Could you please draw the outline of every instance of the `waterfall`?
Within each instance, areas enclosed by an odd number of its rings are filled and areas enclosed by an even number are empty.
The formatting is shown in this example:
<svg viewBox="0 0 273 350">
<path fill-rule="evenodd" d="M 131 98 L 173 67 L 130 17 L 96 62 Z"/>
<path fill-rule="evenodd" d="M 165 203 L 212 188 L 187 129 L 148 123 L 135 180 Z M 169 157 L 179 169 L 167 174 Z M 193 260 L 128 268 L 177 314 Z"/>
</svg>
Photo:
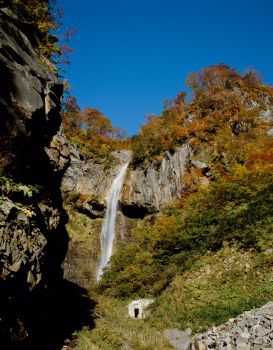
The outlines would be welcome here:
<svg viewBox="0 0 273 350">
<path fill-rule="evenodd" d="M 106 213 L 102 227 L 100 241 L 101 239 L 101 254 L 100 263 L 98 268 L 96 281 L 99 281 L 103 274 L 103 270 L 107 265 L 109 261 L 112 254 L 115 235 L 115 225 L 117 213 L 119 196 L 121 191 L 124 180 L 125 174 L 129 163 L 122 166 L 114 179 L 110 188 L 108 197 L 107 202 L 107 209 Z"/>
</svg>

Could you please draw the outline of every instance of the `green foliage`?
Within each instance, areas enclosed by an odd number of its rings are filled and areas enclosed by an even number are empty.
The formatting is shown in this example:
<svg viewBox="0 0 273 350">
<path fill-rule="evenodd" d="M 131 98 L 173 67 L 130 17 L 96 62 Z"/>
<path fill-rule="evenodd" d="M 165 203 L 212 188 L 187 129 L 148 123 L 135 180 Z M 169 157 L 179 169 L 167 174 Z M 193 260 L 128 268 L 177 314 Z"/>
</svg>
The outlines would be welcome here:
<svg viewBox="0 0 273 350">
<path fill-rule="evenodd" d="M 273 298 L 272 276 L 273 254 L 269 255 L 252 250 L 248 251 L 242 250 L 235 246 L 224 245 L 218 252 L 207 252 L 201 256 L 195 258 L 190 267 L 181 273 L 176 275 L 168 288 L 159 296 L 151 307 L 151 316 L 145 320 L 132 320 L 126 316 L 127 306 L 132 300 L 133 296 L 129 299 L 124 300 L 116 299 L 100 294 L 91 294 L 97 303 L 95 313 L 96 317 L 94 330 L 84 330 L 75 335 L 79 340 L 77 350 L 90 349 L 118 349 L 125 340 L 136 350 L 159 349 L 166 350 L 171 348 L 163 337 L 162 330 L 169 328 L 177 328 L 184 329 L 188 327 L 192 328 L 194 332 L 201 331 L 208 327 L 226 322 L 229 318 L 234 317 L 246 310 L 260 306 Z"/>
<path fill-rule="evenodd" d="M 272 299 L 273 291 L 270 281 L 271 277 L 270 264 L 264 265 L 265 254 L 252 251 L 243 251 L 238 249 L 238 247 L 231 247 L 225 246 L 216 253 L 208 252 L 194 262 L 189 270 L 185 271 L 182 276 L 177 276 L 170 285 L 159 298 L 154 308 L 152 323 L 161 328 L 168 326 L 184 329 L 189 327 L 196 331 L 200 331 L 210 326 L 220 324 L 226 322 L 230 317 L 235 317 L 244 311 L 255 307 L 259 307 L 268 301 Z"/>
<path fill-rule="evenodd" d="M 0 210 L 4 215 L 1 219 L 0 226 L 7 226 L 7 222 L 3 218 L 9 215 L 13 208 L 22 213 L 29 218 L 36 216 L 35 210 L 35 206 L 33 204 L 33 198 L 38 195 L 41 191 L 41 187 L 39 185 L 35 185 L 25 184 L 19 183 L 10 178 L 4 176 L 0 176 Z M 17 225 L 18 223 L 14 222 L 13 224 Z"/>
<path fill-rule="evenodd" d="M 201 325 L 205 328 L 207 326 L 214 325 L 218 325 L 226 322 L 230 318 L 235 317 L 239 314 L 247 310 L 260 306 L 269 300 L 265 298 L 261 300 L 246 299 L 241 297 L 242 298 L 237 298 L 231 303 L 227 303 L 223 301 L 209 305 L 205 305 L 193 310 L 191 318 L 190 319 L 188 314 L 182 315 L 179 321 L 181 322 L 180 327 L 184 328 L 186 324 L 189 324 L 189 318 L 192 326 L 197 325 Z"/>
<path fill-rule="evenodd" d="M 33 195 L 38 194 L 41 189 L 41 187 L 37 185 L 32 185 L 28 184 L 28 185 L 20 183 L 15 182 L 13 179 L 5 177 L 6 176 L 0 176 L 0 188 L 2 196 L 11 196 L 17 194 L 21 195 L 25 197 L 31 198 Z"/>
<path fill-rule="evenodd" d="M 101 322 L 98 328 L 97 326 L 92 333 L 92 339 L 95 343 L 97 345 L 100 347 L 104 347 L 102 348 L 106 350 L 118 349 L 122 347 L 122 338 L 121 334 L 111 328 L 107 322 Z"/>
<path fill-rule="evenodd" d="M 85 329 L 76 333 L 77 345 L 76 350 L 104 350 L 106 349 L 111 350 L 122 349 L 126 343 L 131 345 L 135 350 L 169 350 L 173 349 L 161 333 L 154 327 L 147 323 L 147 320 L 136 320 L 128 318 L 127 313 L 127 301 L 125 302 L 106 297 L 100 295 L 92 294 L 92 298 L 96 300 L 97 304 L 95 312 L 97 317 L 95 321 L 95 329 Z"/>
<path fill-rule="evenodd" d="M 181 273 L 192 266 L 195 260 L 207 251 L 217 251 L 226 243 L 232 245 L 236 243 L 242 248 L 259 250 L 270 246 L 273 242 L 271 231 L 273 212 L 272 182 L 262 178 L 259 183 L 249 174 L 239 181 L 219 180 L 208 189 L 190 196 L 182 208 L 176 207 L 168 209 L 165 213 L 154 218 L 148 217 L 133 234 L 132 241 L 126 244 L 121 243 L 117 252 L 111 260 L 111 269 L 106 270 L 99 287 L 111 295 L 121 297 L 128 297 L 134 295 L 144 296 L 161 292 L 170 282 L 177 273 Z"/>
</svg>

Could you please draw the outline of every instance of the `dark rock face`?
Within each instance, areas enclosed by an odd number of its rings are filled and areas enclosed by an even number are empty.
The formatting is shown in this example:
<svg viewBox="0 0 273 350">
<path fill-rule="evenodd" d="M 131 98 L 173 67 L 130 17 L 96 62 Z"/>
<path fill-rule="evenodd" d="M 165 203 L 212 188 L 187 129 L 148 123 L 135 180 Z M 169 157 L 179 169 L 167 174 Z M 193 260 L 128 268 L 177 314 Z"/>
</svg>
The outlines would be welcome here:
<svg viewBox="0 0 273 350">
<path fill-rule="evenodd" d="M 62 171 L 68 161 L 69 153 L 60 130 L 61 120 L 60 113 L 60 98 L 64 88 L 50 68 L 50 63 L 33 49 L 32 45 L 23 31 L 19 29 L 19 22 L 7 11 L 3 9 L 0 12 L 0 68 L 1 72 L 0 79 L 1 92 L 0 99 L 0 109 L 1 113 L 0 124 L 0 134 L 1 140 L 0 153 L 6 164 L 6 170 L 22 178 L 22 175 L 30 177 L 41 182 L 53 171 Z M 37 161 L 39 166 L 31 167 L 32 161 Z"/>
<path fill-rule="evenodd" d="M 62 132 L 60 110 L 60 103 L 63 87 L 56 77 L 49 62 L 39 55 L 28 38 L 29 30 L 26 24 L 19 21 L 6 9 L 0 9 L 0 183 L 1 187 L 0 202 L 0 348 L 7 349 L 13 344 L 20 344 L 31 338 L 34 328 L 38 334 L 48 321 L 48 307 L 62 276 L 61 264 L 67 251 L 68 237 L 65 228 L 67 217 L 62 208 L 62 201 L 59 188 L 62 175 L 69 163 L 69 151 Z"/>
</svg>

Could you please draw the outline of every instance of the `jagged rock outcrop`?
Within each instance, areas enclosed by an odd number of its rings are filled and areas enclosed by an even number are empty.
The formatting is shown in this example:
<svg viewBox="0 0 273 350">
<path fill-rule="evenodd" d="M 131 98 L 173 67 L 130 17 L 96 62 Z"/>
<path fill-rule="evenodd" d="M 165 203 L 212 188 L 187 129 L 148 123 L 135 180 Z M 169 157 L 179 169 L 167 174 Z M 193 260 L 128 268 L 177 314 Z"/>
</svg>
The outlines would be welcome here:
<svg viewBox="0 0 273 350">
<path fill-rule="evenodd" d="M 69 162 L 69 153 L 61 126 L 60 103 L 63 87 L 52 70 L 48 61 L 37 52 L 29 39 L 31 35 L 31 27 L 26 23 L 20 21 L 5 8 L 0 8 L 0 15 L 0 141 L 0 183 L 1 187 L 0 206 L 0 328 L 0 347 L 7 349 L 11 342 L 19 343 L 28 338 L 34 326 L 38 329 L 43 327 L 48 303 L 46 295 L 51 295 L 62 273 L 60 265 L 66 253 L 68 238 L 65 230 L 66 216 L 62 208 L 62 201 L 59 188 L 61 177 Z"/>
<path fill-rule="evenodd" d="M 113 152 L 108 160 L 102 163 L 98 163 L 91 159 L 81 159 L 79 152 L 74 148 L 71 154 L 71 162 L 62 180 L 62 189 L 64 201 L 70 217 L 68 229 L 71 238 L 68 253 L 64 263 L 64 270 L 66 278 L 85 287 L 94 281 L 100 256 L 100 234 L 103 218 L 106 212 L 107 198 L 110 187 L 122 164 L 131 160 L 132 156 L 130 151 Z M 165 207 L 173 200 L 180 197 L 183 186 L 183 178 L 187 169 L 191 167 L 198 167 L 206 172 L 208 167 L 204 162 L 193 159 L 190 147 L 186 143 L 172 153 L 166 151 L 161 163 L 140 164 L 136 165 L 132 160 L 128 166 L 122 190 L 116 222 L 116 240 L 129 236 L 138 223 L 138 219 L 142 219 L 145 215 L 156 212 Z"/>
<path fill-rule="evenodd" d="M 63 90 L 63 85 L 59 82 L 46 59 L 38 54 L 27 37 L 27 33 L 31 30 L 26 24 L 19 21 L 6 9 L 0 9 L 0 68 L 1 72 L 0 79 L 1 88 L 0 103 L 0 133 L 1 141 L 0 152 L 3 165 L 8 171 L 19 176 L 28 176 L 42 181 L 53 171 L 62 171 L 69 159 L 69 152 L 64 141 L 60 127 L 61 123 L 60 108 L 60 100 Z M 38 162 L 36 167 L 30 166 L 34 160 Z"/>
</svg>

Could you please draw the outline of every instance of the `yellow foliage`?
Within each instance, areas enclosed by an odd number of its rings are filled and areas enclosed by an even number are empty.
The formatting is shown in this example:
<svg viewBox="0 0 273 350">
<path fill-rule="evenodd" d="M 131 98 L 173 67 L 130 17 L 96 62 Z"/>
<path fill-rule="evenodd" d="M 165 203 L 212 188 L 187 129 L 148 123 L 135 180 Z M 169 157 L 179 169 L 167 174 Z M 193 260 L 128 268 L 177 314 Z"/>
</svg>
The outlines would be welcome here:
<svg viewBox="0 0 273 350">
<path fill-rule="evenodd" d="M 33 210 L 27 208 L 23 208 L 21 209 L 24 214 L 28 217 L 30 218 L 37 215 L 36 214 Z"/>
<path fill-rule="evenodd" d="M 16 14 L 20 20 L 26 22 L 32 26 L 33 30 L 31 33 L 32 40 L 34 45 L 36 45 L 40 52 L 46 57 L 50 59 L 53 54 L 61 54 L 61 48 L 57 45 L 58 40 L 57 36 L 52 34 L 52 32 L 58 29 L 60 25 L 60 21 L 61 11 L 56 11 L 56 16 L 53 12 L 53 8 L 56 2 L 55 0 L 10 0 L 8 5 L 12 12 Z"/>
</svg>

